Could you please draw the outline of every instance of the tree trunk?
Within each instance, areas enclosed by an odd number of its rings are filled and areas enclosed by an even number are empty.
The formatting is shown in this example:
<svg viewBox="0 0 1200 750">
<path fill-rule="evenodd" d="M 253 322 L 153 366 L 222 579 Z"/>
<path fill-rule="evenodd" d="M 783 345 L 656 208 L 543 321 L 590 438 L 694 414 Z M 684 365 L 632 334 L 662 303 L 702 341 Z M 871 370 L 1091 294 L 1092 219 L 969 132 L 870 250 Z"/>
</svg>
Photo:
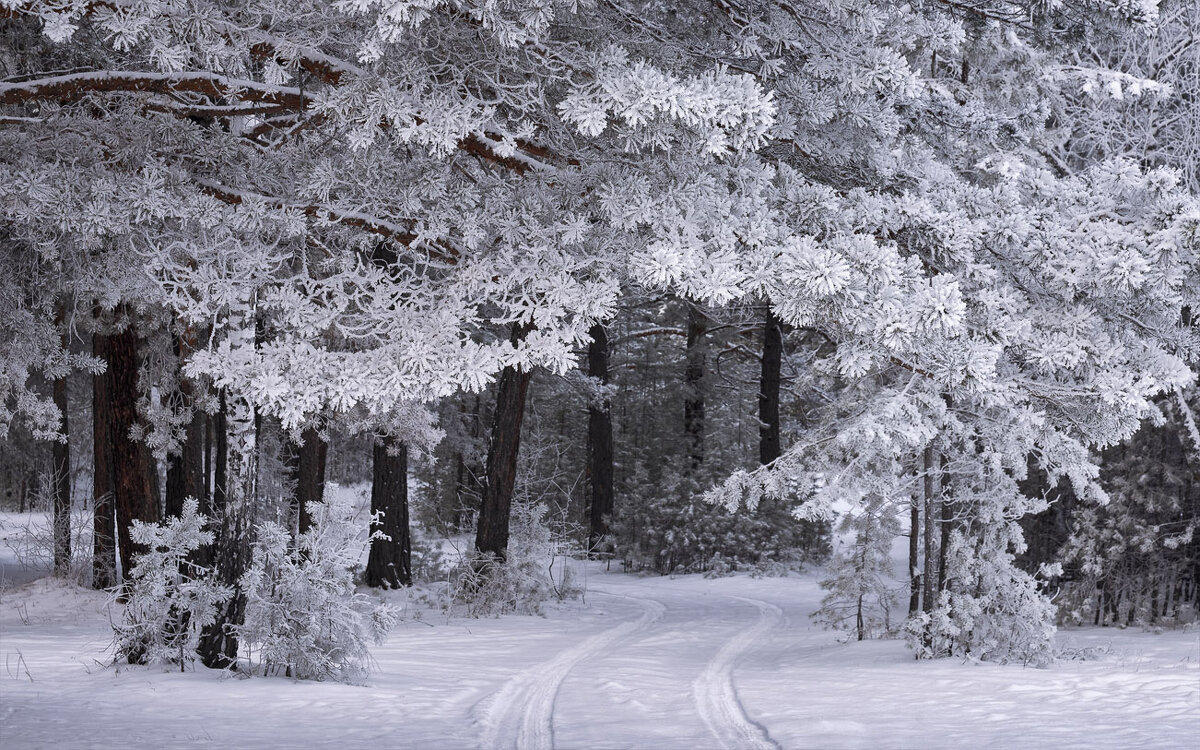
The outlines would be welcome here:
<svg viewBox="0 0 1200 750">
<path fill-rule="evenodd" d="M 509 535 L 509 520 L 513 490 L 515 485 L 520 436 L 527 390 L 531 372 L 507 367 L 502 372 L 498 386 L 497 400 L 487 458 L 485 481 L 476 537 L 476 548 L 479 552 L 495 554 L 500 560 L 505 560 Z M 514 325 L 512 339 L 514 345 L 523 338 L 529 327 Z"/>
<path fill-rule="evenodd" d="M 250 556 L 249 545 L 249 529 L 244 508 L 237 508 L 241 501 L 227 504 L 217 535 L 215 562 L 215 582 L 234 588 L 235 594 L 218 609 L 216 621 L 202 630 L 197 650 L 202 663 L 208 667 L 218 669 L 234 668 L 237 662 L 238 643 L 234 628 L 243 622 L 246 602 L 244 594 L 237 586 L 238 581 L 247 568 Z"/>
<path fill-rule="evenodd" d="M 236 627 L 244 622 L 246 599 L 238 584 L 250 561 L 250 535 L 252 524 L 252 500 L 257 496 L 255 488 L 257 444 L 254 409 L 240 397 L 228 398 L 222 393 L 219 421 L 222 428 L 217 434 L 218 453 L 217 470 L 219 477 L 214 495 L 214 509 L 221 521 L 216 536 L 214 556 L 216 582 L 234 589 L 234 595 L 218 609 L 216 620 L 202 630 L 197 651 L 203 664 L 209 668 L 236 668 L 238 648 Z"/>
<path fill-rule="evenodd" d="M 52 448 L 53 476 L 54 483 L 52 517 L 53 529 L 53 568 L 55 576 L 64 577 L 69 573 L 71 557 L 71 471 L 67 391 L 68 379 L 65 375 L 53 382 L 53 402 L 62 415 L 62 441 L 56 440 Z M 66 332 L 66 303 L 59 303 L 56 324 L 60 327 L 62 348 L 65 352 L 69 345 L 69 337 Z"/>
<path fill-rule="evenodd" d="M 312 520 L 308 504 L 322 502 L 324 494 L 328 444 L 323 440 L 315 427 L 309 427 L 303 431 L 301 444 L 297 451 L 297 478 L 296 497 L 297 503 L 298 533 L 303 534 L 311 528 Z"/>
<path fill-rule="evenodd" d="M 761 364 L 760 393 L 758 399 L 760 430 L 759 456 L 761 465 L 769 464 L 778 458 L 781 454 L 779 401 L 781 381 L 782 335 L 781 325 L 772 310 L 768 308 L 764 328 L 764 340 Z"/>
<path fill-rule="evenodd" d="M 411 563 L 411 541 L 409 527 L 407 474 L 407 448 L 403 443 L 390 439 L 375 444 L 373 451 L 373 480 L 371 498 L 372 515 L 382 514 L 371 525 L 372 536 L 366 572 L 366 581 L 369 586 L 381 588 L 396 588 L 412 584 Z M 375 537 L 376 532 L 381 532 L 386 538 Z"/>
<path fill-rule="evenodd" d="M 936 490 L 935 475 L 937 469 L 935 453 L 931 444 L 924 449 L 923 461 L 925 471 L 923 484 L 924 492 L 924 572 L 922 578 L 923 587 L 922 594 L 922 612 L 931 613 L 933 609 L 933 588 L 936 576 L 934 565 L 936 559 L 933 547 L 935 516 L 933 511 Z"/>
<path fill-rule="evenodd" d="M 198 502 L 198 512 L 207 516 L 212 512 L 206 491 L 205 462 L 205 445 L 207 434 L 207 421 L 205 413 L 195 405 L 195 384 L 179 373 L 179 390 L 186 406 L 192 408 L 192 418 L 186 427 L 179 454 L 169 457 L 166 477 L 165 498 L 165 516 L 176 517 L 181 515 L 184 502 L 188 497 L 194 497 Z M 179 366 L 183 366 L 183 359 L 193 349 L 192 342 L 185 339 L 175 338 L 174 347 Z"/>
<path fill-rule="evenodd" d="M 591 492 L 589 551 L 598 552 L 604 536 L 608 533 L 607 518 L 613 511 L 614 490 L 613 485 L 613 444 L 611 404 L 607 397 L 599 400 L 593 399 L 589 405 L 588 438 L 588 455 Z M 609 342 L 604 325 L 596 324 L 591 329 L 590 334 L 592 338 L 588 352 L 588 374 L 604 385 L 609 384 Z"/>
<path fill-rule="evenodd" d="M 949 499 L 950 484 L 946 476 L 946 455 L 941 455 L 942 475 L 942 485 L 940 495 L 940 538 L 938 550 L 938 569 L 937 590 L 939 594 L 945 590 L 947 575 L 947 557 L 953 520 L 953 511 Z"/>
<path fill-rule="evenodd" d="M 696 305 L 689 303 L 688 308 L 686 363 L 684 376 L 685 386 L 684 423 L 687 452 L 686 472 L 692 474 L 700 467 L 704 458 L 705 405 L 704 394 L 704 381 L 706 366 L 707 344 L 707 318 Z"/>
<path fill-rule="evenodd" d="M 920 609 L 921 576 L 918 565 L 919 559 L 920 509 L 920 500 L 915 494 L 911 500 L 909 546 L 910 597 L 909 606 L 909 615 L 913 617 Z"/>
<path fill-rule="evenodd" d="M 107 589 L 117 584 L 115 539 L 113 446 L 111 441 L 113 417 L 108 371 L 92 376 L 93 408 L 93 541 L 92 587 L 98 589 Z M 109 338 L 96 332 L 92 341 L 92 355 L 106 362 L 109 358 L 108 348 Z"/>
<path fill-rule="evenodd" d="M 130 537 L 131 523 L 136 520 L 148 523 L 158 521 L 160 516 L 158 502 L 154 494 L 156 479 L 152 475 L 149 451 L 143 443 L 133 440 L 130 433 L 137 423 L 138 377 L 138 340 L 132 327 L 128 327 L 124 332 L 110 337 L 107 344 L 108 360 L 108 384 L 112 418 L 109 439 L 111 443 L 118 548 L 122 579 L 128 581 L 135 557 L 145 550 L 139 545 L 134 545 Z"/>
</svg>

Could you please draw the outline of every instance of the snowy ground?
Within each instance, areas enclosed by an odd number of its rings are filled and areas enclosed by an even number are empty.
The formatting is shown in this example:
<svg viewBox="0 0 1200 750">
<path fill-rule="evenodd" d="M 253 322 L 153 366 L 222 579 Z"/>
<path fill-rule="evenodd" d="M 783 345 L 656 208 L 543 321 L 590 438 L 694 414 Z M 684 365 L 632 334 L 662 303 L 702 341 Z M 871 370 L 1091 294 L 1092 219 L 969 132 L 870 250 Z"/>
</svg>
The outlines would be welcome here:
<svg viewBox="0 0 1200 750">
<path fill-rule="evenodd" d="M 767 579 L 646 578 L 606 572 L 598 564 L 587 567 L 587 600 L 556 608 L 543 617 L 512 616 L 479 621 L 430 615 L 403 623 L 375 653 L 379 668 L 366 687 L 265 678 L 240 679 L 205 670 L 180 675 L 152 668 L 103 667 L 109 631 L 105 596 L 45 578 L 0 592 L 0 745 L 6 748 L 169 747 L 651 748 L 1006 747 L 1156 748 L 1195 747 L 1200 734 L 1200 635 L 1196 631 L 1155 634 L 1134 630 L 1088 629 L 1060 633 L 1062 644 L 1105 652 L 1097 661 L 1065 661 L 1047 670 L 949 661 L 915 662 L 900 642 L 839 643 L 839 634 L 818 628 L 808 619 L 821 595 L 812 575 Z"/>
</svg>

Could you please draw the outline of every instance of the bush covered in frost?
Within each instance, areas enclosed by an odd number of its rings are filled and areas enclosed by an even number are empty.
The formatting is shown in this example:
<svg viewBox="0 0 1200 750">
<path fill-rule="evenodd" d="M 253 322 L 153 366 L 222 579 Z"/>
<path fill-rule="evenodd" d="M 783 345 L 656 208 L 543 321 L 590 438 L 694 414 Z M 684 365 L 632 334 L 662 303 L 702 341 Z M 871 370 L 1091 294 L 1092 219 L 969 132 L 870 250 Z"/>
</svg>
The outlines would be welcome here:
<svg viewBox="0 0 1200 750">
<path fill-rule="evenodd" d="M 880 497 L 865 503 L 859 512 L 847 514 L 841 522 L 840 532 L 848 538 L 833 556 L 827 568 L 829 574 L 819 583 L 826 592 L 820 610 L 814 613 L 818 621 L 832 628 L 852 629 L 858 639 L 889 636 L 893 633 L 892 613 L 896 608 L 897 585 L 894 578 L 890 556 L 893 539 L 900 535 L 899 523 L 888 504 Z"/>
<path fill-rule="evenodd" d="M 180 665 L 181 670 L 194 663 L 201 630 L 215 620 L 217 608 L 233 594 L 232 590 L 212 582 L 209 569 L 195 563 L 191 553 L 213 542 L 213 533 L 204 529 L 207 518 L 199 513 L 196 498 L 187 498 L 181 516 L 150 524 L 134 521 L 131 530 L 131 540 L 148 548 L 146 552 L 138 556 L 131 571 L 124 610 L 119 622 L 114 625 L 114 651 L 118 659 L 124 659 L 131 663 L 167 663 Z"/>
<path fill-rule="evenodd" d="M 314 524 L 292 544 L 289 532 L 272 521 L 258 525 L 250 565 L 240 582 L 246 597 L 245 620 L 238 633 L 250 649 L 251 668 L 266 674 L 279 674 L 302 679 L 356 681 L 364 677 L 370 661 L 368 642 L 381 643 L 397 618 L 391 606 L 373 604 L 369 597 L 356 592 L 353 569 L 360 559 L 363 546 L 350 502 L 330 487 L 323 503 L 310 503 L 308 509 Z"/>
<path fill-rule="evenodd" d="M 453 577 L 453 600 L 465 606 L 468 615 L 476 617 L 509 613 L 540 614 L 543 603 L 551 599 L 563 599 L 577 597 L 580 591 L 573 585 L 573 575 L 565 556 L 571 544 L 567 539 L 555 536 L 546 521 L 548 509 L 544 503 L 528 502 L 514 502 L 511 510 L 509 543 L 506 558 L 502 561 L 491 555 L 472 554 L 464 557 Z"/>
<path fill-rule="evenodd" d="M 915 614 L 906 624 L 908 640 L 918 657 L 959 656 L 1004 663 L 1015 662 L 1041 666 L 1053 660 L 1054 605 L 1041 593 L 1036 579 L 1016 566 L 1011 550 L 1021 546 L 1020 529 L 1014 521 L 975 531 L 973 538 L 956 529 L 951 536 L 947 559 L 948 570 L 954 571 L 932 612 Z"/>
</svg>

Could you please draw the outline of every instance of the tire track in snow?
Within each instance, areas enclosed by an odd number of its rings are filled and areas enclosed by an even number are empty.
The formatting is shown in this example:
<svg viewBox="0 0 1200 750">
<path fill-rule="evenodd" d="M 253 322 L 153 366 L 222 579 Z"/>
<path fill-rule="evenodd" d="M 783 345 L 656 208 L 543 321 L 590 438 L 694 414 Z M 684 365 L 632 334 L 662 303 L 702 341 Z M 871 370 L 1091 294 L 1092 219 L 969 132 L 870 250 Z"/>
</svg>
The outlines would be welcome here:
<svg viewBox="0 0 1200 750">
<path fill-rule="evenodd" d="M 723 747 L 733 750 L 746 748 L 778 750 L 778 746 L 763 727 L 750 719 L 739 699 L 733 683 L 733 669 L 745 654 L 752 650 L 765 635 L 782 624 L 785 615 L 779 607 L 763 601 L 741 597 L 732 597 L 756 606 L 759 610 L 759 618 L 753 627 L 742 631 L 726 642 L 706 666 L 705 670 L 693 683 L 693 695 L 698 711 L 712 733 Z"/>
<path fill-rule="evenodd" d="M 560 686 L 572 669 L 587 658 L 608 652 L 613 645 L 630 637 L 658 620 L 665 613 L 665 605 L 655 600 L 595 591 L 592 592 L 634 601 L 642 607 L 643 613 L 638 619 L 625 622 L 601 632 L 558 654 L 555 658 L 537 665 L 510 679 L 494 696 L 485 714 L 481 745 L 487 749 L 515 747 L 521 750 L 550 750 L 553 745 L 553 710 Z"/>
</svg>

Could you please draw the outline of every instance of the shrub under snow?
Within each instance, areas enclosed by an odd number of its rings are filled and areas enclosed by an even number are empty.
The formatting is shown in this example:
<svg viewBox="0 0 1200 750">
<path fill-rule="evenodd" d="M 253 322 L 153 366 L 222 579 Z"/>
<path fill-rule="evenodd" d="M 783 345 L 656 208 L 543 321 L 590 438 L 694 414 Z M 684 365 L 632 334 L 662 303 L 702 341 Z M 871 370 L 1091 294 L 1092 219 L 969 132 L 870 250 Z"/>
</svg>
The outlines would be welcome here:
<svg viewBox="0 0 1200 750">
<path fill-rule="evenodd" d="M 1020 542 L 1020 530 L 1014 521 L 983 530 L 973 539 L 957 530 L 951 534 L 947 568 L 954 572 L 932 612 L 915 615 L 905 624 L 909 642 L 919 657 L 962 656 L 1003 663 L 1016 662 L 1041 666 L 1053 661 L 1054 605 L 1039 591 L 1037 579 L 1016 567 L 1010 548 Z"/>
<path fill-rule="evenodd" d="M 396 620 L 394 609 L 386 605 L 374 605 L 368 597 L 355 591 L 353 569 L 360 559 L 363 544 L 350 502 L 331 486 L 325 493 L 326 501 L 307 506 L 314 523 L 292 546 L 289 532 L 274 522 L 259 524 L 250 567 L 240 581 L 246 597 L 245 620 L 238 633 L 250 649 L 252 668 L 266 674 L 281 674 L 302 679 L 353 681 L 363 678 L 370 662 L 368 642 L 381 643 Z"/>
<path fill-rule="evenodd" d="M 543 503 L 513 502 L 510 523 L 510 536 L 506 559 L 502 561 L 491 555 L 467 555 L 455 573 L 453 583 L 453 598 L 465 606 L 468 615 L 476 617 L 512 613 L 539 614 L 543 603 L 553 598 L 562 599 L 577 596 L 579 592 L 572 582 L 572 573 L 569 566 L 561 565 L 556 579 L 553 562 L 563 554 L 567 542 L 556 537 L 544 520 L 549 508 Z"/>
<path fill-rule="evenodd" d="M 148 551 L 138 556 L 132 569 L 125 607 L 121 620 L 114 625 L 114 650 L 117 657 L 126 659 L 130 663 L 163 663 L 178 664 L 182 670 L 196 661 L 196 649 L 202 629 L 215 620 L 217 608 L 233 594 L 232 590 L 212 582 L 209 569 L 196 564 L 190 557 L 193 552 L 213 542 L 213 534 L 203 529 L 208 519 L 199 513 L 196 498 L 187 498 L 181 516 L 150 524 L 134 521 L 131 530 L 132 541 L 147 546 Z"/>
</svg>

